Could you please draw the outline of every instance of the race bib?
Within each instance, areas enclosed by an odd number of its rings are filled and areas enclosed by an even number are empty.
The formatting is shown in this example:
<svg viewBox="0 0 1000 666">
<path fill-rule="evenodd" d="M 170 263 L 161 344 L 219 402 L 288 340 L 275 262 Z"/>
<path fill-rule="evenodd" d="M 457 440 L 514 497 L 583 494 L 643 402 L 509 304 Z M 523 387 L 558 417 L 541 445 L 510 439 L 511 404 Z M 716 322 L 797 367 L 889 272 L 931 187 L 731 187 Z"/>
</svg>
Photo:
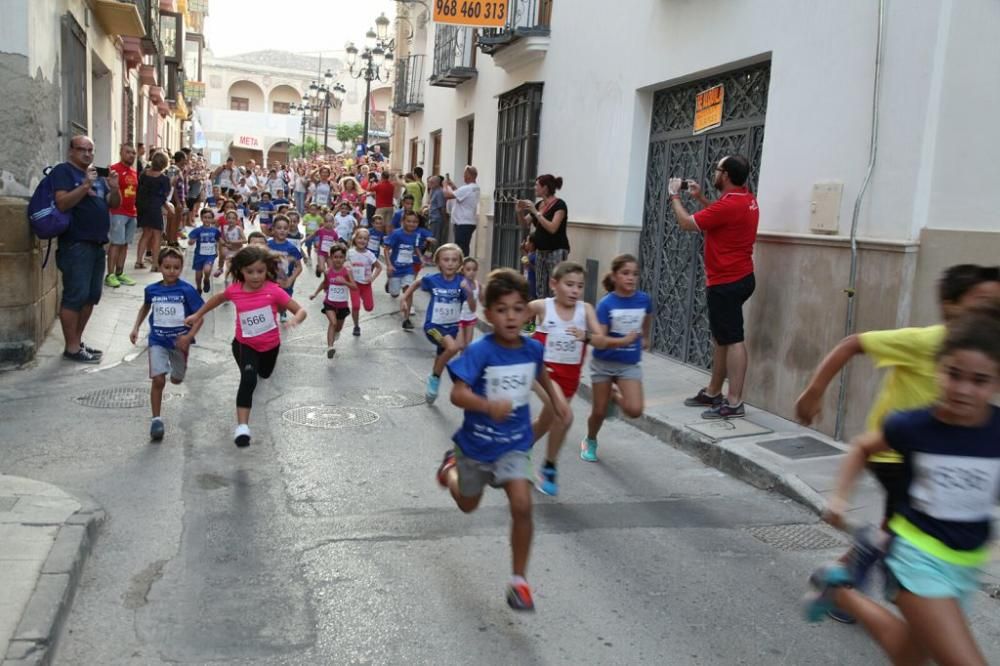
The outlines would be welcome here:
<svg viewBox="0 0 1000 666">
<path fill-rule="evenodd" d="M 610 311 L 611 317 L 611 323 L 610 332 L 624 336 L 631 332 L 640 330 L 645 316 L 645 310 L 639 308 L 634 309 L 613 309 Z"/>
<path fill-rule="evenodd" d="M 217 247 L 215 244 L 205 243 L 200 243 L 198 250 L 198 254 L 201 256 L 215 256 L 217 253 Z"/>
<path fill-rule="evenodd" d="M 381 243 L 379 239 L 373 237 L 369 237 L 367 249 L 372 252 L 377 254 L 379 252 Z"/>
<path fill-rule="evenodd" d="M 396 263 L 401 264 L 413 264 L 413 251 L 412 247 L 406 247 L 400 246 L 397 253 Z"/>
<path fill-rule="evenodd" d="M 458 323 L 461 312 L 461 302 L 455 301 L 444 302 L 440 301 L 435 301 L 433 306 L 431 323 L 441 325 L 452 325 Z"/>
<path fill-rule="evenodd" d="M 184 311 L 183 304 L 178 302 L 154 302 L 152 305 L 154 326 L 160 328 L 175 328 L 184 326 Z"/>
<path fill-rule="evenodd" d="M 346 285 L 336 284 L 329 285 L 327 293 L 327 301 L 335 303 L 340 303 L 347 302 L 349 289 Z"/>
<path fill-rule="evenodd" d="M 320 252 L 324 254 L 328 254 L 330 249 L 336 241 L 335 239 L 329 236 L 324 236 L 321 241 L 320 246 Z"/>
<path fill-rule="evenodd" d="M 547 333 L 544 354 L 544 361 L 551 363 L 576 365 L 580 363 L 583 350 L 583 343 L 564 331 Z"/>
<path fill-rule="evenodd" d="M 486 385 L 486 396 L 488 400 L 510 400 L 514 409 L 528 404 L 535 375 L 536 367 L 534 363 L 523 363 L 514 365 L 492 366 L 487 367 L 484 374 Z"/>
<path fill-rule="evenodd" d="M 367 271 L 368 269 L 366 265 L 352 265 L 352 276 L 356 282 L 366 283 L 368 280 L 368 276 Z"/>
<path fill-rule="evenodd" d="M 259 336 L 268 332 L 278 327 L 272 309 L 270 305 L 245 312 L 239 314 L 239 322 L 241 329 L 241 333 L 244 338 L 250 338 Z"/>
</svg>

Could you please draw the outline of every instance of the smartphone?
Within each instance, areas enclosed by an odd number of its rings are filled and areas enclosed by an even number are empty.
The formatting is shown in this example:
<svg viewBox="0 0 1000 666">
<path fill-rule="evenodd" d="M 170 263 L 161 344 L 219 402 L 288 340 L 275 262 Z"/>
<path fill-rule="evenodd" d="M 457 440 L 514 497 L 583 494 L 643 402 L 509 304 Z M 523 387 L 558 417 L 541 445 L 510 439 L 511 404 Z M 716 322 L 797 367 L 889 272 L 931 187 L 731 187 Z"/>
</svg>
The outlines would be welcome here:
<svg viewBox="0 0 1000 666">
<path fill-rule="evenodd" d="M 688 190 L 688 180 L 684 179 L 681 183 L 679 189 L 682 190 Z"/>
<path fill-rule="evenodd" d="M 110 176 L 110 171 L 108 167 L 95 167 L 96 172 L 99 177 L 106 178 Z"/>
</svg>

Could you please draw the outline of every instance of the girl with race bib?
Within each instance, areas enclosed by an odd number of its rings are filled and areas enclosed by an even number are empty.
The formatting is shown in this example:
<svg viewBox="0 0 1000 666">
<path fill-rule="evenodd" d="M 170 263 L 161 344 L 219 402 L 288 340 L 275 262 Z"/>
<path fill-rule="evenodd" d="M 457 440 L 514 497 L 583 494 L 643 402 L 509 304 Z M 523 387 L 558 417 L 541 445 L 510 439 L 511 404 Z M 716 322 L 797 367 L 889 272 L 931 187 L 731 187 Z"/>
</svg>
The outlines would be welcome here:
<svg viewBox="0 0 1000 666">
<path fill-rule="evenodd" d="M 351 269 L 345 263 L 347 250 L 344 245 L 337 243 L 330 248 L 328 266 L 324 281 L 319 284 L 315 292 L 310 296 L 310 300 L 314 300 L 319 293 L 324 292 L 324 304 L 322 310 L 329 322 L 327 333 L 327 358 L 332 359 L 335 354 L 334 345 L 339 337 L 345 321 L 350 312 L 349 297 L 349 292 L 357 290 L 358 286 L 354 280 Z"/>
<path fill-rule="evenodd" d="M 478 317 L 475 307 L 468 302 L 463 302 L 459 325 L 459 345 L 461 349 L 468 347 L 473 340 Z M 481 286 L 477 279 L 479 265 L 477 259 L 467 256 L 463 261 L 461 270 L 465 279 L 472 287 L 472 292 L 478 304 Z"/>
<path fill-rule="evenodd" d="M 185 325 L 193 327 L 200 323 L 205 315 L 226 301 L 233 302 L 236 312 L 236 323 L 232 351 L 241 373 L 239 388 L 237 394 L 237 425 L 234 436 L 237 447 L 249 447 L 251 439 L 249 424 L 253 394 L 259 378 L 269 378 L 275 367 L 280 347 L 278 317 L 279 311 L 290 311 L 294 315 L 284 326 L 291 327 L 298 325 L 306 318 L 306 311 L 277 284 L 278 257 L 265 246 L 251 244 L 239 251 L 231 261 L 229 275 L 234 282 L 222 293 L 215 295 L 196 312 L 185 320 Z"/>
<path fill-rule="evenodd" d="M 330 249 L 341 240 L 335 230 L 335 221 L 333 215 L 327 215 L 324 220 L 323 226 L 313 235 L 314 242 L 318 257 L 315 268 L 315 272 L 316 276 L 322 278 L 327 269 L 327 265 Z"/>
<path fill-rule="evenodd" d="M 440 273 L 424 276 L 410 285 L 403 295 L 400 305 L 402 316 L 406 319 L 410 310 L 413 295 L 419 288 L 430 293 L 430 300 L 427 308 L 424 330 L 426 336 L 436 346 L 437 354 L 426 387 L 426 401 L 432 405 L 438 395 L 440 376 L 447 364 L 461 349 L 457 341 L 462 304 L 467 303 L 475 310 L 476 302 L 472 286 L 459 272 L 462 256 L 461 248 L 454 244 L 444 244 L 435 251 L 434 260 Z"/>
<path fill-rule="evenodd" d="M 224 265 L 220 265 L 215 274 L 215 278 L 221 276 L 223 272 L 227 273 L 225 284 L 228 286 L 228 273 L 229 265 L 232 259 L 236 254 L 246 243 L 246 239 L 242 228 L 239 223 L 239 217 L 237 211 L 229 210 L 225 214 L 226 225 L 223 231 L 223 247 L 222 256 Z"/>
<path fill-rule="evenodd" d="M 634 333 L 638 337 L 630 344 L 616 348 L 594 350 L 591 362 L 592 410 L 587 423 L 587 435 L 581 444 L 581 459 L 588 462 L 597 462 L 597 435 L 606 417 L 609 405 L 616 404 L 630 419 L 641 416 L 644 403 L 642 384 L 641 355 L 643 349 L 649 349 L 652 305 L 649 295 L 637 289 L 639 275 L 638 260 L 630 254 L 622 254 L 612 259 L 611 270 L 604 278 L 603 285 L 609 293 L 599 301 L 596 310 L 599 334 L 613 338 L 623 338 Z"/>
<path fill-rule="evenodd" d="M 361 336 L 361 331 L 359 324 L 360 309 L 362 305 L 367 312 L 373 312 L 374 306 L 372 283 L 378 276 L 381 271 L 381 265 L 376 255 L 370 249 L 370 234 L 368 228 L 359 228 L 354 233 L 352 240 L 352 246 L 347 253 L 347 262 L 351 269 L 353 278 L 358 288 L 351 291 L 351 315 L 354 323 L 353 336 Z"/>
</svg>

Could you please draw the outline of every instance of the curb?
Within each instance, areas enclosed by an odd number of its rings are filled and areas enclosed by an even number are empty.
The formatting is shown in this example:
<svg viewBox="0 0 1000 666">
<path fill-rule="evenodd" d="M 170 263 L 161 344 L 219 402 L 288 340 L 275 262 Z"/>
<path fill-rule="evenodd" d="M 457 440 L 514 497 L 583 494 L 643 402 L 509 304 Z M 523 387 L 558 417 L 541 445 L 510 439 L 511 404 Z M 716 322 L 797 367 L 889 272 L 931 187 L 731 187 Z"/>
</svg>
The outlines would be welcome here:
<svg viewBox="0 0 1000 666">
<path fill-rule="evenodd" d="M 43 566 L 34 590 L 23 612 L 19 623 L 10 641 L 7 652 L 0 666 L 46 666 L 51 663 L 57 640 L 69 612 L 85 561 L 91 551 L 99 529 L 107 517 L 105 511 L 89 498 L 74 496 L 82 506 L 64 522 L 58 531 L 55 540 Z"/>
</svg>

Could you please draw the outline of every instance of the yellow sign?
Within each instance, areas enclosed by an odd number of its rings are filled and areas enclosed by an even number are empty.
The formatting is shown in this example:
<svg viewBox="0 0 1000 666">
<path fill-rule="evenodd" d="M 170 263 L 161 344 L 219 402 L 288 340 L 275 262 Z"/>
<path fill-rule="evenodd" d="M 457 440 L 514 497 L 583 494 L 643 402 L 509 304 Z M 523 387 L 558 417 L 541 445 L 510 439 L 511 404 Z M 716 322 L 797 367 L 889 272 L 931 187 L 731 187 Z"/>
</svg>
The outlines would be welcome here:
<svg viewBox="0 0 1000 666">
<path fill-rule="evenodd" d="M 696 100 L 693 133 L 697 134 L 722 125 L 724 93 L 724 86 L 720 84 L 696 94 Z"/>
<path fill-rule="evenodd" d="M 440 23 L 451 24 L 474 27 L 491 28 L 504 28 L 508 17 L 509 0 L 434 0 L 433 21 Z"/>
</svg>

